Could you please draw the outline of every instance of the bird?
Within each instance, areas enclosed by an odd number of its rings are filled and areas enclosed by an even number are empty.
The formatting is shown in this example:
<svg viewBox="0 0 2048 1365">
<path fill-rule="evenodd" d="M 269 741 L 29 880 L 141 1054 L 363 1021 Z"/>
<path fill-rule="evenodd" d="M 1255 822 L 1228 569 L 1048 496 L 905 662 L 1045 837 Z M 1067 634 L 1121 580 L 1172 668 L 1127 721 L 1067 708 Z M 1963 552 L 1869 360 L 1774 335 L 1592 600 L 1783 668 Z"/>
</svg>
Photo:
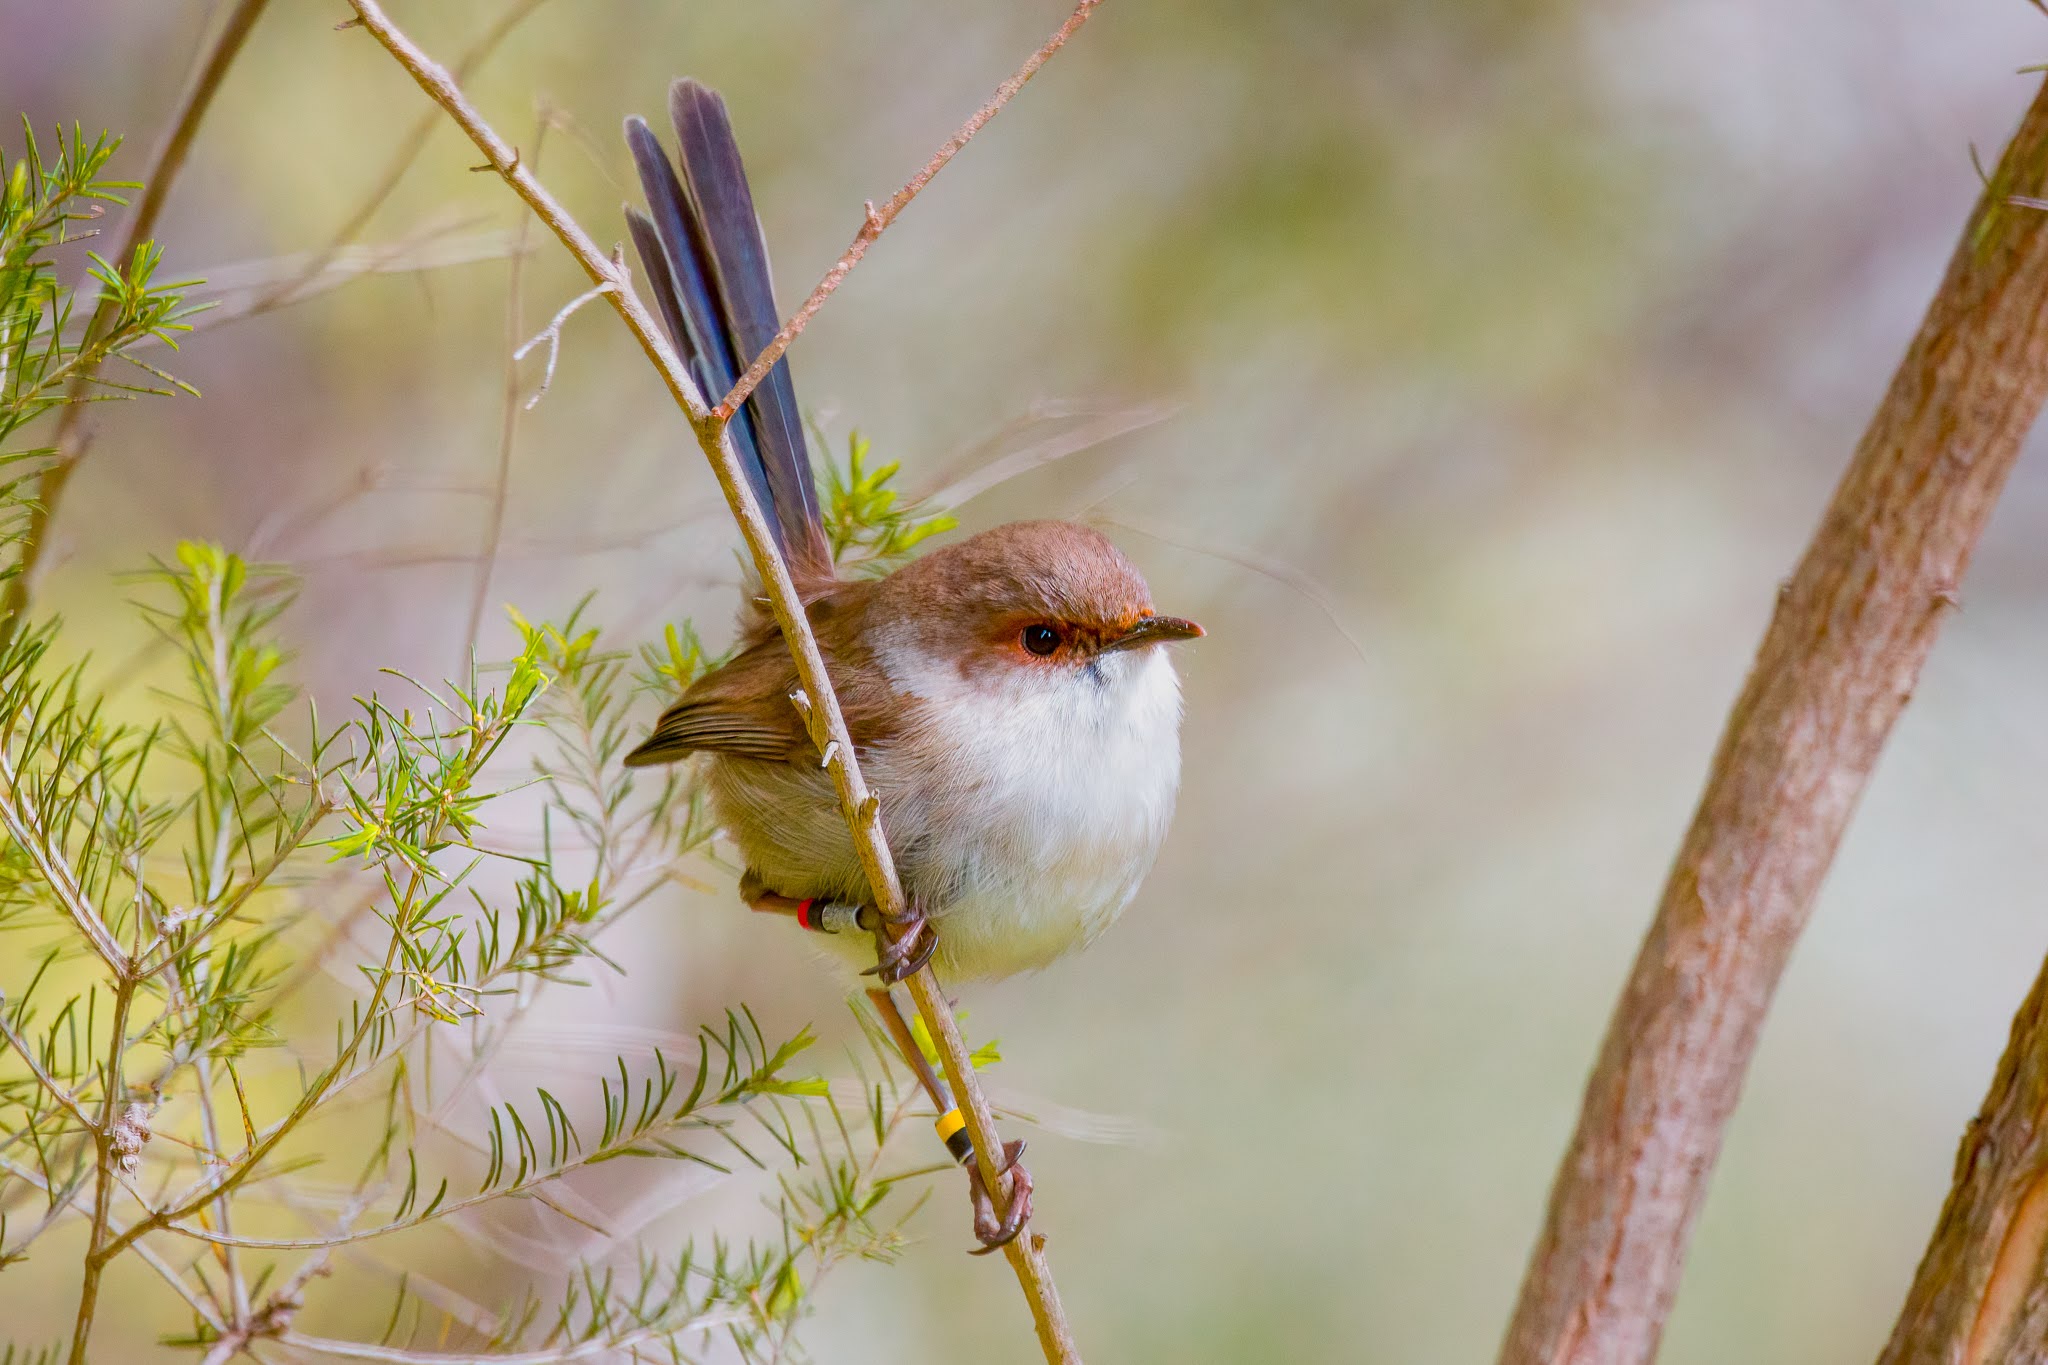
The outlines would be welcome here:
<svg viewBox="0 0 2048 1365">
<path fill-rule="evenodd" d="M 691 682 L 623 763 L 637 767 L 700 759 L 715 816 L 744 861 L 741 896 L 756 907 L 791 910 L 841 962 L 876 979 L 870 994 L 936 1103 L 946 1103 L 889 990 L 928 963 L 947 983 L 994 979 L 1041 968 L 1096 939 L 1129 904 L 1157 857 L 1172 817 L 1180 780 L 1181 689 L 1169 646 L 1205 634 L 1193 620 L 1158 613 L 1140 570 L 1099 530 L 1055 519 L 1008 523 L 938 547 L 881 576 L 840 573 L 833 559 L 787 357 L 782 357 L 729 421 L 733 447 L 802 601 L 901 877 L 908 912 L 894 923 L 878 916 L 831 778 L 808 736 L 794 661 L 756 583 L 743 590 L 736 652 Z M 763 236 L 727 108 L 717 91 L 686 77 L 668 91 L 677 161 L 642 117 L 624 125 L 647 207 L 624 210 L 642 275 L 675 350 L 705 395 L 723 395 L 780 328 Z M 976 1234 L 986 1252 L 1014 1237 L 1029 1215 L 1029 1184 L 1011 1143 L 1004 1162 L 1018 1177 L 1008 1219 L 996 1219 L 970 1163 Z"/>
</svg>

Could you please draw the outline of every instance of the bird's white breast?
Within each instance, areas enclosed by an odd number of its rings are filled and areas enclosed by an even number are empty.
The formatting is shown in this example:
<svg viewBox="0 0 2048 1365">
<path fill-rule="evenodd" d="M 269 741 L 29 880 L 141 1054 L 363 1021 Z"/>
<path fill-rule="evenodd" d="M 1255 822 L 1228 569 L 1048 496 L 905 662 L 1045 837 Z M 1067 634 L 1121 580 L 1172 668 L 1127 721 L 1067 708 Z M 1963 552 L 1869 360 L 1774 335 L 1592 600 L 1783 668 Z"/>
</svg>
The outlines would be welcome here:
<svg viewBox="0 0 2048 1365">
<path fill-rule="evenodd" d="M 1014 667 L 963 676 L 955 665 L 905 649 L 880 652 L 894 685 L 924 700 L 918 731 L 877 757 L 875 783 L 900 805 L 890 823 L 907 882 L 939 926 L 941 967 L 954 977 L 1000 976 L 1039 967 L 1095 938 L 1120 913 L 1150 869 L 1171 819 L 1179 775 L 1180 686 L 1166 650 L 1155 647 L 1107 654 L 1082 667 Z"/>
</svg>

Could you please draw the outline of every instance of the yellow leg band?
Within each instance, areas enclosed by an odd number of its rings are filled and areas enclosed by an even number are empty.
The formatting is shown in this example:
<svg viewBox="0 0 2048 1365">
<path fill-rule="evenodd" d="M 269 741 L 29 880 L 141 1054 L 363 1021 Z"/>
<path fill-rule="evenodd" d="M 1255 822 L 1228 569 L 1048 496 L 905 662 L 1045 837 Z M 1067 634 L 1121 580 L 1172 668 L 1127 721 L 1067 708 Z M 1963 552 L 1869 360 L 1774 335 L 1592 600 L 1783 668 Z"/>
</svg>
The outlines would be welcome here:
<svg viewBox="0 0 2048 1365">
<path fill-rule="evenodd" d="M 936 1132 L 955 1159 L 963 1165 L 972 1161 L 974 1153 L 971 1139 L 966 1132 L 966 1121 L 959 1108 L 954 1108 L 939 1117 L 935 1122 Z"/>
</svg>

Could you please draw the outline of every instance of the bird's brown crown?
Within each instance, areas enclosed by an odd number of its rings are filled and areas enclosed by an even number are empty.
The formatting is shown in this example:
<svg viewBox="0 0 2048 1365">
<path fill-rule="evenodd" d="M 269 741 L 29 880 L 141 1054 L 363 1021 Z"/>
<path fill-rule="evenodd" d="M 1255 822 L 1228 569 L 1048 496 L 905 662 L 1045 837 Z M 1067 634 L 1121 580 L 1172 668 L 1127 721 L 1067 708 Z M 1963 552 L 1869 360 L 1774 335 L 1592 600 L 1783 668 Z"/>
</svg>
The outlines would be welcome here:
<svg viewBox="0 0 2048 1365">
<path fill-rule="evenodd" d="M 1008 523 L 935 551 L 907 565 L 878 586 L 874 609 L 911 630 L 926 648 L 959 650 L 979 643 L 1028 657 L 1019 641 L 1025 628 L 1040 623 L 1060 633 L 1063 648 L 1084 651 L 1124 635 L 1153 612 L 1149 588 L 1135 567 L 1105 536 L 1090 528 L 1059 520 Z"/>
</svg>

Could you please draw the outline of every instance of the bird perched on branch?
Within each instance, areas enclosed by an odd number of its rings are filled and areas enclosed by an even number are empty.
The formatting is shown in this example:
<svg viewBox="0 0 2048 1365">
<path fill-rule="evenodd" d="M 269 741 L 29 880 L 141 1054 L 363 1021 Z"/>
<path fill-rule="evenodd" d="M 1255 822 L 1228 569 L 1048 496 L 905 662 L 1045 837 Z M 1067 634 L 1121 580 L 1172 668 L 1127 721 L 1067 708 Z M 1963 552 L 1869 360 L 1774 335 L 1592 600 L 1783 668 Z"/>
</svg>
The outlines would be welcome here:
<svg viewBox="0 0 2048 1365">
<path fill-rule="evenodd" d="M 1007 524 L 938 549 L 881 578 L 841 579 L 833 562 L 787 362 L 780 359 L 731 420 L 732 442 L 805 605 L 904 885 L 909 918 L 889 925 L 878 918 L 829 774 L 807 735 L 793 658 L 757 592 L 742 601 L 740 651 L 692 684 L 624 762 L 637 767 L 704 755 L 714 809 L 747 863 L 741 892 L 754 904 L 796 908 L 807 927 L 861 931 L 818 936 L 881 979 L 877 1003 L 902 1024 L 887 986 L 930 963 L 949 980 L 998 977 L 1042 966 L 1096 938 L 1128 904 L 1154 860 L 1172 815 L 1179 777 L 1180 687 L 1165 644 L 1202 635 L 1194 622 L 1157 613 L 1140 572 L 1098 531 L 1057 520 Z M 669 92 L 681 174 L 644 120 L 625 124 L 648 207 L 626 215 L 648 288 L 676 348 L 705 394 L 716 401 L 779 330 L 761 230 L 722 99 L 685 78 Z M 1021 1197 L 1000 1225 L 977 1203 L 977 1231 L 990 1246 L 1014 1236 L 1029 1210 Z M 907 1058 L 934 1085 L 914 1047 Z"/>
</svg>

